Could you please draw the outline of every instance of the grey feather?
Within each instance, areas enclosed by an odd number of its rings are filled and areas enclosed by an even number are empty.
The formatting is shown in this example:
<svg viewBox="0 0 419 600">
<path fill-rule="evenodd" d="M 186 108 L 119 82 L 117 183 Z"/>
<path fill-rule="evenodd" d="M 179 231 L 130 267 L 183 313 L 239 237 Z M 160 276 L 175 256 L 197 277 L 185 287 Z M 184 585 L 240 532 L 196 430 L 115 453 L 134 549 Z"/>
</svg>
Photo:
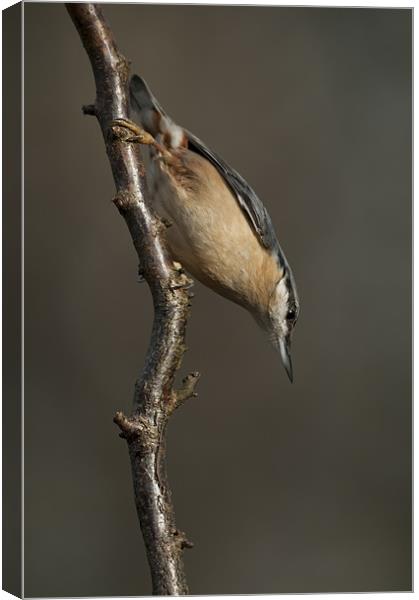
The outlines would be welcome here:
<svg viewBox="0 0 419 600">
<path fill-rule="evenodd" d="M 211 150 L 200 140 L 190 132 L 186 131 L 189 143 L 189 148 L 205 158 L 214 166 L 223 178 L 235 196 L 240 206 L 244 212 L 263 245 L 268 249 L 273 250 L 278 250 L 279 246 L 271 219 L 265 207 L 254 191 L 248 184 L 241 175 L 226 163 L 221 157 Z"/>
<path fill-rule="evenodd" d="M 144 109 L 155 109 L 164 115 L 166 114 L 163 109 L 153 95 L 146 82 L 142 78 L 137 75 L 132 75 L 130 82 L 130 102 L 133 107 L 140 111 Z"/>
</svg>

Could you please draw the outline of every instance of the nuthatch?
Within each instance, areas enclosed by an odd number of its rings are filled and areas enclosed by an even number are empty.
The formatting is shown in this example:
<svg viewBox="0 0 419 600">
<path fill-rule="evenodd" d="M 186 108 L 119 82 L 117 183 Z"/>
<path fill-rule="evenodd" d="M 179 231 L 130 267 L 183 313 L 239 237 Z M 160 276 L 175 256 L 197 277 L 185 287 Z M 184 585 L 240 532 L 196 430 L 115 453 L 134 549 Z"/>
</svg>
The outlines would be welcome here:
<svg viewBox="0 0 419 600">
<path fill-rule="evenodd" d="M 269 336 L 272 343 L 279 351 L 289 379 L 294 380 L 290 352 L 291 333 L 299 315 L 299 303 L 293 274 L 277 240 L 271 220 L 263 204 L 245 180 L 221 158 L 190 132 L 174 123 L 161 107 L 143 80 L 134 74 L 130 83 L 130 115 L 134 121 L 119 119 L 112 124 L 129 130 L 131 136 L 126 140 L 142 144 L 148 191 L 156 213 L 173 224 L 167 231 L 167 245 L 175 261 L 179 261 L 194 277 L 218 293 L 247 309 Z"/>
</svg>

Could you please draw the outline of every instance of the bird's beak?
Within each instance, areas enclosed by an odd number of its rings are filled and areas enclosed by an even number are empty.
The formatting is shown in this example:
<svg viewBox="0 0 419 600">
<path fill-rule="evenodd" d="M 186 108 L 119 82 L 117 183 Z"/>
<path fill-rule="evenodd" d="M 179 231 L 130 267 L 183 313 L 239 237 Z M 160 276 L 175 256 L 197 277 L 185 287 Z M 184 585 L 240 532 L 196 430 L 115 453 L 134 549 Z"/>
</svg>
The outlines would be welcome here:
<svg viewBox="0 0 419 600">
<path fill-rule="evenodd" d="M 279 348 L 281 356 L 282 361 L 288 376 L 292 384 L 293 381 L 293 371 L 291 358 L 290 351 L 290 345 L 288 339 L 279 339 Z"/>
</svg>

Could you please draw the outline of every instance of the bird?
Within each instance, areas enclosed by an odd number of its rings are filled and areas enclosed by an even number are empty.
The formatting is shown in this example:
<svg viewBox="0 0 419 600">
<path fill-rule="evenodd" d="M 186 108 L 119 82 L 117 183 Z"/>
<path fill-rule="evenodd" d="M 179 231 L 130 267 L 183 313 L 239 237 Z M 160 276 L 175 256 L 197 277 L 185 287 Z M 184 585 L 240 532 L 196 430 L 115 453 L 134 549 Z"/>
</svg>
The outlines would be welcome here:
<svg viewBox="0 0 419 600">
<path fill-rule="evenodd" d="M 288 377 L 293 383 L 293 370 L 290 350 L 292 333 L 300 312 L 300 305 L 293 273 L 277 239 L 272 221 L 262 202 L 244 178 L 196 136 L 172 120 L 157 101 L 144 79 L 134 74 L 129 83 L 129 119 L 115 119 L 111 125 L 129 130 L 126 141 L 139 143 L 145 167 L 148 196 L 157 215 L 169 224 L 166 235 L 166 243 L 173 260 L 178 263 L 195 278 L 214 291 L 246 309 L 268 336 L 271 343 L 279 352 Z"/>
</svg>

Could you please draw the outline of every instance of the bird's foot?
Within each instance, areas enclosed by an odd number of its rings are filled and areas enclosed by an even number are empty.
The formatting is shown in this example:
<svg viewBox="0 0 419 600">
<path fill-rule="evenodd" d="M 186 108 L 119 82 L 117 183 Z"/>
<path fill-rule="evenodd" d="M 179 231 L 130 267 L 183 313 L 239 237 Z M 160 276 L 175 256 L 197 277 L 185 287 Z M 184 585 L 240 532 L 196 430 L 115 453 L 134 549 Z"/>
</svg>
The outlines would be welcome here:
<svg viewBox="0 0 419 600">
<path fill-rule="evenodd" d="M 127 119 L 120 118 L 112 121 L 110 125 L 113 134 L 123 141 L 129 143 L 137 143 L 147 145 L 155 145 L 156 141 L 152 135 L 140 127 L 132 121 Z"/>
</svg>

